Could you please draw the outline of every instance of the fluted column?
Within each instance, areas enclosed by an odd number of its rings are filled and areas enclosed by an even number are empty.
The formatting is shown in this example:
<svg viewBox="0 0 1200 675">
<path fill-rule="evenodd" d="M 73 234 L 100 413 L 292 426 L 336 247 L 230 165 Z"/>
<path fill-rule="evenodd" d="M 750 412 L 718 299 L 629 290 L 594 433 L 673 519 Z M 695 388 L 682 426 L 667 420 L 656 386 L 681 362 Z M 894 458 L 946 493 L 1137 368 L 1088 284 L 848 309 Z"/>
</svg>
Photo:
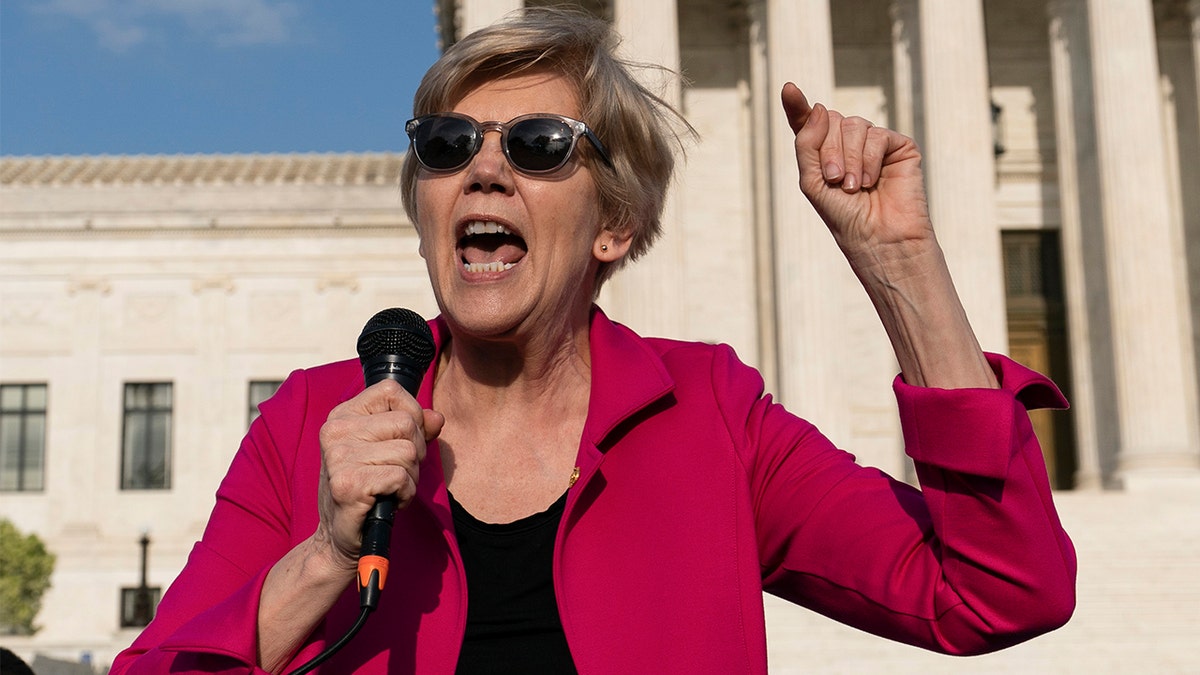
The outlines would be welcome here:
<svg viewBox="0 0 1200 675">
<path fill-rule="evenodd" d="M 1076 432 L 1078 464 L 1075 479 L 1076 488 L 1100 488 L 1113 473 L 1117 449 L 1115 402 L 1097 392 L 1112 390 L 1111 349 L 1107 320 L 1108 290 L 1103 272 L 1105 255 L 1101 219 L 1095 196 L 1099 191 L 1096 161 L 1085 0 L 1052 0 L 1047 4 L 1057 157 L 1059 205 L 1065 293 L 1072 377 L 1071 400 Z"/>
<path fill-rule="evenodd" d="M 892 0 L 889 6 L 889 11 L 892 21 L 892 45 L 894 92 L 895 100 L 893 106 L 895 113 L 894 129 L 917 140 L 920 144 L 922 140 L 918 135 L 918 95 L 920 65 L 918 11 L 917 0 Z"/>
<path fill-rule="evenodd" d="M 769 16 L 766 2 L 751 2 L 749 8 L 749 30 L 750 114 L 752 119 L 754 224 L 758 343 L 758 368 L 763 376 L 766 391 L 780 392 L 780 369 L 778 359 L 778 324 L 775 269 L 775 244 L 772 216 L 773 210 L 771 185 L 774 174 L 772 163 L 773 151 L 778 150 L 774 131 L 778 105 L 775 84 L 770 77 L 769 46 Z"/>
<path fill-rule="evenodd" d="M 694 337 L 686 334 L 686 311 L 688 300 L 684 271 L 683 236 L 675 205 L 674 188 L 668 195 L 663 214 L 663 235 L 647 255 L 615 276 L 605 290 L 605 305 L 611 304 L 613 316 L 641 333 L 679 338 Z M 677 6 L 674 0 L 647 2 L 640 0 L 614 0 L 614 24 L 622 39 L 622 56 L 631 61 L 665 67 L 667 71 L 645 69 L 638 73 L 644 84 L 679 110 L 682 96 L 680 80 L 674 75 L 680 70 L 680 57 Z M 677 173 L 681 170 L 683 157 L 678 157 Z"/>
<path fill-rule="evenodd" d="M 1177 158 L 1174 164 L 1178 171 L 1180 188 L 1179 209 L 1187 242 L 1188 268 L 1188 282 L 1190 286 L 1193 346 L 1193 354 L 1200 355 L 1200 323 L 1195 319 L 1200 316 L 1200 191 L 1194 188 L 1200 184 L 1200 122 L 1200 0 L 1192 0 L 1185 5 L 1180 3 L 1184 27 L 1178 48 L 1180 62 L 1175 68 L 1177 80 L 1175 105 L 1178 130 Z"/>
<path fill-rule="evenodd" d="M 1159 469 L 1171 472 L 1200 467 L 1196 426 L 1197 406 L 1188 299 L 1181 254 L 1183 234 L 1172 226 L 1162 122 L 1163 113 L 1151 2 L 1088 1 L 1101 207 L 1107 251 L 1107 272 L 1112 298 L 1111 308 L 1120 431 L 1119 469 L 1126 477 Z"/>
<path fill-rule="evenodd" d="M 816 422 L 830 437 L 845 442 L 850 436 L 849 408 L 845 390 L 846 372 L 839 369 L 846 337 L 841 309 L 847 289 L 859 285 L 822 221 L 799 189 L 793 135 L 779 105 L 779 93 L 785 81 L 795 81 L 809 99 L 835 108 L 831 13 L 828 0 L 767 0 L 769 90 L 772 124 L 769 142 L 772 170 L 771 180 L 779 341 L 780 399 L 794 411 Z"/>
<path fill-rule="evenodd" d="M 990 117 L 990 99 L 982 0 L 919 0 L 920 82 L 921 99 L 918 140 L 923 144 L 925 173 L 932 219 L 964 306 L 983 348 L 1002 351 L 1008 349 L 1000 235 L 995 206 L 994 141 Z"/>
</svg>

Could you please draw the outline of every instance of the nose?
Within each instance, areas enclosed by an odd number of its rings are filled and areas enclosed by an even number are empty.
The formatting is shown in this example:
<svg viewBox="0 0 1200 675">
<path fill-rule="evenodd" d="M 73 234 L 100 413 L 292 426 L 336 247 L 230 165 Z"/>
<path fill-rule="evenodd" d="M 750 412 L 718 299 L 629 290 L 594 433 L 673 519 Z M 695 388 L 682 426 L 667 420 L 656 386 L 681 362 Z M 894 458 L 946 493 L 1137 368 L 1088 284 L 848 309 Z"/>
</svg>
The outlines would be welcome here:
<svg viewBox="0 0 1200 675">
<path fill-rule="evenodd" d="M 472 159 L 464 176 L 465 184 L 464 189 L 469 192 L 497 192 L 508 194 L 512 193 L 512 170 L 503 151 L 500 127 L 484 126 L 482 140 L 480 149 Z"/>
</svg>

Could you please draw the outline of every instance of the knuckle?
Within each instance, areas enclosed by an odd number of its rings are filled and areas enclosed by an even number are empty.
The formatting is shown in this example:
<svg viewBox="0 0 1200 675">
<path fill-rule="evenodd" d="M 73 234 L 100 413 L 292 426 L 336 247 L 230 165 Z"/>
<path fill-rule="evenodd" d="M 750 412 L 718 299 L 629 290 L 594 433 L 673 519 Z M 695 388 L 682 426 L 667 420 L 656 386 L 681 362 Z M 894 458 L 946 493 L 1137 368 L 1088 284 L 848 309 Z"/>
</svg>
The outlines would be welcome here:
<svg viewBox="0 0 1200 675">
<path fill-rule="evenodd" d="M 416 443 L 406 440 L 396 440 L 391 445 L 391 452 L 397 464 L 404 466 L 415 466 L 421 459 L 421 453 Z"/>
<path fill-rule="evenodd" d="M 401 386 L 397 381 L 390 379 L 383 379 L 376 386 L 379 392 L 390 397 L 398 396 L 403 390 Z"/>
<path fill-rule="evenodd" d="M 399 437 L 406 438 L 413 436 L 419 429 L 417 422 L 412 416 L 406 413 L 399 413 L 394 415 L 395 423 L 395 429 Z"/>
<path fill-rule="evenodd" d="M 331 443 L 346 437 L 349 430 L 352 426 L 350 419 L 341 417 L 335 418 L 331 416 L 322 426 L 319 433 L 319 438 L 322 444 Z"/>
<path fill-rule="evenodd" d="M 346 472 L 337 472 L 329 475 L 328 481 L 330 492 L 336 501 L 344 501 L 344 498 L 352 493 L 358 483 L 353 476 Z"/>
</svg>

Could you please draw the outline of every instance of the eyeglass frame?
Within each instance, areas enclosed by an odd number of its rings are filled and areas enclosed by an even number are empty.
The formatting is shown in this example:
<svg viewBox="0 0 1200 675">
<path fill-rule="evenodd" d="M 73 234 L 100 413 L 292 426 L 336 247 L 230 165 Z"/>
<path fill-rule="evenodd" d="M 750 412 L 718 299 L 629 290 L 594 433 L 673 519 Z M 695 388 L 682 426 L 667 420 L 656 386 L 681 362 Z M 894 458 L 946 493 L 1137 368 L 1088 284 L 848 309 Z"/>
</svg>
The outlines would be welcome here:
<svg viewBox="0 0 1200 675">
<path fill-rule="evenodd" d="M 490 121 L 481 122 L 466 114 L 451 112 L 439 112 L 420 116 L 406 121 L 405 129 L 410 141 L 410 148 L 420 165 L 428 171 L 436 173 L 455 173 L 465 168 L 483 147 L 484 134 L 490 131 L 495 131 L 501 133 L 501 146 L 507 161 L 512 168 L 520 173 L 537 176 L 550 174 L 563 168 L 570 160 L 575 151 L 580 137 L 586 138 L 592 145 L 605 165 L 611 169 L 615 169 L 607 149 L 586 123 L 566 116 L 552 113 L 529 113 L 512 118 L 508 122 Z M 550 119 L 564 123 L 572 132 L 571 144 L 560 163 L 549 169 L 532 170 L 521 167 L 512 160 L 507 142 L 509 130 L 516 124 L 533 119 Z M 448 168 L 435 168 L 427 165 L 415 148 L 415 134 L 420 125 L 432 120 L 447 117 L 462 120 L 470 124 L 476 134 L 474 142 L 475 147 L 461 164 Z"/>
</svg>

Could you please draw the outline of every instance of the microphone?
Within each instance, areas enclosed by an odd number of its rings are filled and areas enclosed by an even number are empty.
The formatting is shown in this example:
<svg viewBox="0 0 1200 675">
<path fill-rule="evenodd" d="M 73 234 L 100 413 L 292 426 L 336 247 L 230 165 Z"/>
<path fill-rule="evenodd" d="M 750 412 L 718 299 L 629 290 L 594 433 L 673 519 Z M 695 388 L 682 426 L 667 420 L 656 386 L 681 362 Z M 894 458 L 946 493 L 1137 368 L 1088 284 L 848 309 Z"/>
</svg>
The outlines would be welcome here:
<svg viewBox="0 0 1200 675">
<path fill-rule="evenodd" d="M 395 380 L 415 398 L 425 372 L 433 359 L 435 350 L 432 334 L 425 320 L 415 312 L 401 308 L 391 308 L 379 312 L 368 321 L 358 339 L 357 348 L 367 388 L 385 379 Z M 379 595 L 386 582 L 390 539 L 397 499 L 395 495 L 378 495 L 363 524 L 362 543 L 358 566 L 358 577 L 361 607 L 372 610 L 377 606 Z"/>
</svg>

